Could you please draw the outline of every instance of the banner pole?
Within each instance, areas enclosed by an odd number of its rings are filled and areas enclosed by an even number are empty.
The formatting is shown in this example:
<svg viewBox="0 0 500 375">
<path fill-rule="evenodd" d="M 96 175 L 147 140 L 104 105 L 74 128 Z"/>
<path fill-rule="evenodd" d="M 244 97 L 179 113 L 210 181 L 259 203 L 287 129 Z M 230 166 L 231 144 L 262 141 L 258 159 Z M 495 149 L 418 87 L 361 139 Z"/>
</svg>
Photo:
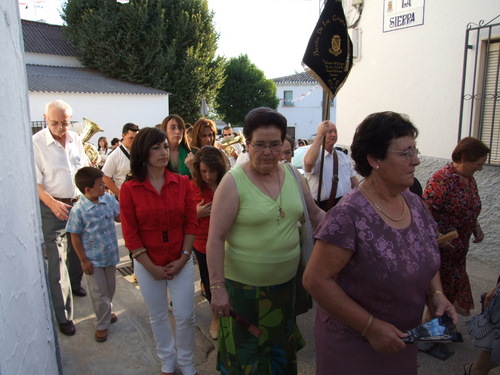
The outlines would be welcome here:
<svg viewBox="0 0 500 375">
<path fill-rule="evenodd" d="M 320 200 L 322 187 L 323 178 L 324 160 L 326 140 L 326 133 L 322 141 L 322 148 L 320 158 L 320 166 L 319 181 L 317 197 L 317 201 L 319 204 Z M 330 121 L 330 94 L 329 90 L 323 89 L 322 117 L 322 121 Z"/>
</svg>

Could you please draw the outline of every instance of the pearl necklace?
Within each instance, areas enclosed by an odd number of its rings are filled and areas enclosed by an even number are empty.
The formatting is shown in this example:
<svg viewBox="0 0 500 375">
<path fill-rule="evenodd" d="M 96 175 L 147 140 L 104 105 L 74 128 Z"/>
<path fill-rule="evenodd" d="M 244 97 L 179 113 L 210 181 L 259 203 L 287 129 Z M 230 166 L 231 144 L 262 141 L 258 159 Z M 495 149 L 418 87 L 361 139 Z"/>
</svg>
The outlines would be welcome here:
<svg viewBox="0 0 500 375">
<path fill-rule="evenodd" d="M 256 172 L 257 177 L 260 182 L 266 191 L 269 197 L 274 200 L 278 207 L 278 214 L 281 219 L 285 218 L 286 214 L 282 208 L 282 199 L 281 190 L 279 193 L 280 203 L 277 202 L 277 198 L 273 199 L 271 194 L 261 179 L 258 172 Z M 279 174 L 279 168 L 277 172 L 278 178 L 278 188 L 281 189 L 281 182 Z M 278 221 L 279 223 L 279 219 L 278 218 Z"/>
<path fill-rule="evenodd" d="M 399 194 L 403 207 L 402 213 L 400 217 L 398 218 L 394 218 L 389 215 L 380 208 L 377 204 L 367 193 L 361 186 L 362 185 L 358 185 L 359 190 L 366 196 L 371 203 L 373 203 L 377 210 L 383 214 L 385 216 L 391 220 L 395 222 L 398 222 L 402 220 L 405 214 L 405 207 L 404 200 L 401 194 Z"/>
</svg>

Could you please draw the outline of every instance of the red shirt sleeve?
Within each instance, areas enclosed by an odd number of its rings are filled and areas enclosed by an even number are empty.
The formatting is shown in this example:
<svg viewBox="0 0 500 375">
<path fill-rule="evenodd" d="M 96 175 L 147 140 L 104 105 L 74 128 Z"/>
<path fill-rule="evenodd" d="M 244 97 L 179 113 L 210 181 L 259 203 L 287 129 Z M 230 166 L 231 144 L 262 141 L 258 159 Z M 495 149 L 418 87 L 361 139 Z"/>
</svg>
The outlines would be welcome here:
<svg viewBox="0 0 500 375">
<path fill-rule="evenodd" d="M 196 234 L 198 226 L 198 222 L 196 206 L 199 201 L 197 203 L 195 194 L 192 188 L 191 182 L 187 176 L 179 176 L 183 178 L 186 187 L 186 191 L 184 201 L 184 234 Z"/>
<path fill-rule="evenodd" d="M 129 182 L 125 182 L 121 187 L 120 192 L 120 214 L 123 237 L 125 241 L 125 245 L 130 251 L 135 250 L 144 246 L 141 237 L 139 236 L 138 225 L 133 197 L 131 191 Z"/>
<path fill-rule="evenodd" d="M 203 198 L 201 194 L 200 190 L 198 186 L 194 181 L 190 181 L 191 185 L 191 189 L 193 194 L 194 200 L 196 205 L 201 202 Z"/>
</svg>

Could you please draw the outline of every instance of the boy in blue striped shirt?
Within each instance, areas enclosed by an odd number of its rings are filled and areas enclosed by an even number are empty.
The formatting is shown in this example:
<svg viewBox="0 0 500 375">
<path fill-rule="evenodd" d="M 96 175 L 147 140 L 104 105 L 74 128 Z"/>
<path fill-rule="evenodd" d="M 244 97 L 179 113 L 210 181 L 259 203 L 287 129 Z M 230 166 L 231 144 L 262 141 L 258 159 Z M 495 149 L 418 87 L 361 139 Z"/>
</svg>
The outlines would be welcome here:
<svg viewBox="0 0 500 375">
<path fill-rule="evenodd" d="M 96 168 L 90 167 L 85 167 L 78 170 L 75 176 L 75 184 L 83 194 L 71 210 L 65 230 L 70 233 L 73 246 L 81 262 L 82 268 L 86 278 L 90 297 L 93 304 L 97 322 L 95 336 L 96 342 L 105 342 L 107 338 L 109 325 L 117 320 L 117 316 L 112 311 L 112 299 L 114 295 L 116 286 L 116 265 L 119 261 L 119 252 L 116 231 L 114 221 L 120 222 L 119 205 L 116 199 L 108 193 L 105 193 L 105 186 L 103 180 L 103 172 Z"/>
</svg>

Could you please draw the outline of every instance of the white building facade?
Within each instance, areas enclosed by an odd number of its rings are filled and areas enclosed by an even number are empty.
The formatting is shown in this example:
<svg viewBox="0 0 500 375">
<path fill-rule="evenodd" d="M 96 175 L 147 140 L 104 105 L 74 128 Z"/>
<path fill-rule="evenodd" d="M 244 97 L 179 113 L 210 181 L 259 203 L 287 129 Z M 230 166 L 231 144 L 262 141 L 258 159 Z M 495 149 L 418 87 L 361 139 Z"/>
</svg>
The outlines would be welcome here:
<svg viewBox="0 0 500 375">
<path fill-rule="evenodd" d="M 316 132 L 317 125 L 322 121 L 322 113 L 323 91 L 321 86 L 311 75 L 306 72 L 296 74 L 273 79 L 277 87 L 277 94 L 280 101 L 277 111 L 287 118 L 288 126 L 288 134 L 296 139 L 306 139 L 311 140 Z M 330 118 L 334 123 L 336 119 L 336 112 L 335 101 L 330 102 Z"/>
<path fill-rule="evenodd" d="M 465 36 L 468 27 L 489 22 L 500 23 L 500 10 L 500 3 L 496 0 L 442 0 L 438 1 L 422 0 L 382 0 L 364 2 L 362 15 L 358 24 L 358 56 L 347 80 L 337 96 L 338 103 L 337 120 L 344 126 L 339 143 L 350 144 L 356 126 L 370 113 L 388 110 L 406 113 L 420 130 L 419 147 L 423 155 L 448 159 L 458 139 L 462 97 L 462 85 L 464 69 Z M 469 61 L 466 74 L 466 84 L 472 85 L 474 72 L 470 59 L 478 52 L 480 60 L 476 68 L 476 82 L 482 78 L 480 71 L 484 68 L 486 35 L 481 35 L 479 42 L 470 39 L 467 50 Z M 500 26 L 492 30 L 491 41 L 497 55 L 500 36 Z M 465 103 L 466 112 L 474 103 L 476 112 L 479 106 L 476 99 Z M 468 126 L 462 125 L 461 137 L 469 135 Z M 478 136 L 478 124 L 473 124 L 472 135 Z M 473 94 L 468 86 L 466 93 L 478 96 L 478 88 Z M 466 113 L 463 117 L 475 117 L 479 113 Z M 489 54 L 495 53 L 493 48 Z"/>
<path fill-rule="evenodd" d="M 106 77 L 96 70 L 84 68 L 77 59 L 77 55 L 72 46 L 61 35 L 61 26 L 22 20 L 22 24 L 25 54 L 25 60 L 28 80 L 30 121 L 43 122 L 44 104 L 60 98 L 70 104 L 73 110 L 72 120 L 81 123 L 75 127 L 76 132 L 83 127 L 83 118 L 87 118 L 101 127 L 103 131 L 96 134 L 90 141 L 95 146 L 100 135 L 108 138 L 108 145 L 113 137 L 121 138 L 123 124 L 131 122 L 136 124 L 140 127 L 154 126 L 160 123 L 169 113 L 169 92 Z"/>
<path fill-rule="evenodd" d="M 417 142 L 418 147 L 422 154 L 422 164 L 417 168 L 416 175 L 424 186 L 430 176 L 451 160 L 451 154 L 459 139 L 469 135 L 483 140 L 492 150 L 491 158 L 483 170 L 475 174 L 483 206 L 479 220 L 485 231 L 485 241 L 481 244 L 471 244 L 471 256 L 500 266 L 499 242 L 500 202 L 498 191 L 500 180 L 500 103 L 499 99 L 500 87 L 498 62 L 500 51 L 500 2 L 496 0 L 381 0 L 377 1 L 362 1 L 362 14 L 354 34 L 357 53 L 350 75 L 337 96 L 337 120 L 341 127 L 338 144 L 350 145 L 356 127 L 368 114 L 388 110 L 407 114 L 420 132 Z"/>
</svg>

